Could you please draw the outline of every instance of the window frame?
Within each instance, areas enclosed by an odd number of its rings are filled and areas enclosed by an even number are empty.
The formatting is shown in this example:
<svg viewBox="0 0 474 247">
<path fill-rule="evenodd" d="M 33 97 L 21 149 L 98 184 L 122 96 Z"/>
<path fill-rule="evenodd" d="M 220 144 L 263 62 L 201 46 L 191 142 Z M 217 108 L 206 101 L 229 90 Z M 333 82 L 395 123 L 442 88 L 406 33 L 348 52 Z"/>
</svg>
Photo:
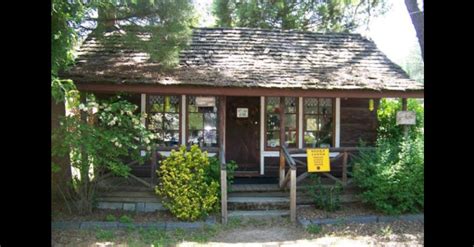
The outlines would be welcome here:
<svg viewBox="0 0 474 247">
<path fill-rule="evenodd" d="M 186 99 L 185 111 L 186 111 L 185 116 L 186 120 L 185 127 L 185 136 L 186 136 L 184 145 L 187 147 L 191 147 L 188 143 L 188 142 L 190 135 L 190 124 L 189 117 L 190 113 L 194 113 L 189 111 L 189 104 L 190 100 L 189 97 L 213 97 L 215 98 L 216 108 L 217 109 L 215 113 L 216 115 L 216 137 L 217 145 L 216 147 L 212 147 L 204 146 L 199 149 L 204 150 L 212 152 L 217 152 L 219 149 L 219 106 L 220 108 L 219 101 L 219 96 L 211 95 L 185 95 Z M 203 124 L 204 122 L 204 113 L 200 113 L 203 115 Z M 201 130 L 204 131 L 204 128 Z"/>
<path fill-rule="evenodd" d="M 331 147 L 335 147 L 335 142 L 336 118 L 335 120 L 336 114 L 336 105 L 335 107 L 336 100 L 335 98 L 321 97 L 302 97 L 303 106 L 302 109 L 302 118 L 303 122 L 302 127 L 302 136 L 303 140 L 302 143 L 302 147 L 303 149 L 308 148 L 305 141 L 304 140 L 306 129 L 306 125 L 305 116 L 308 115 L 315 115 L 319 117 L 321 115 L 319 112 L 319 100 L 322 99 L 330 99 L 331 101 L 332 115 L 331 113 L 332 122 L 332 126 L 330 134 L 331 134 Z M 309 99 L 307 98 L 314 98 L 318 99 L 318 113 L 316 114 L 306 114 L 305 111 L 305 99 Z M 315 132 L 320 132 L 319 130 Z"/>
<path fill-rule="evenodd" d="M 181 95 L 177 94 L 168 94 L 158 93 L 155 93 L 151 94 L 146 94 L 146 112 L 147 116 L 145 119 L 145 125 L 148 130 L 149 123 L 150 125 L 149 119 L 152 113 L 150 112 L 151 108 L 150 100 L 150 96 L 174 96 L 178 97 L 179 101 L 178 107 L 178 111 L 177 113 L 169 112 L 162 112 L 163 114 L 168 113 L 178 114 L 178 133 L 179 139 L 178 143 L 178 147 L 183 144 L 181 143 L 182 137 L 182 115 L 181 111 L 182 107 L 182 100 Z M 157 150 L 160 151 L 168 151 L 178 148 L 174 146 L 168 146 L 164 147 L 160 146 L 159 147 L 157 143 Z"/>
<path fill-rule="evenodd" d="M 290 132 L 295 131 L 295 147 L 293 148 L 298 148 L 299 144 L 299 112 L 299 97 L 295 96 L 265 96 L 264 105 L 264 134 L 263 132 L 264 138 L 264 151 L 276 151 L 280 150 L 281 144 L 281 140 L 279 140 L 279 146 L 277 147 L 271 147 L 267 145 L 267 131 L 267 119 L 268 114 L 267 111 L 267 107 L 268 99 L 271 97 L 276 97 L 280 99 L 282 98 L 280 97 L 288 98 L 295 98 L 295 107 L 296 112 L 294 113 L 286 113 L 285 111 L 285 120 L 287 119 L 286 116 L 288 114 L 294 114 L 296 117 L 296 126 L 294 130 L 285 131 L 285 135 Z M 280 126 L 279 128 L 279 134 L 280 132 Z M 285 124 L 286 126 L 286 121 Z"/>
</svg>

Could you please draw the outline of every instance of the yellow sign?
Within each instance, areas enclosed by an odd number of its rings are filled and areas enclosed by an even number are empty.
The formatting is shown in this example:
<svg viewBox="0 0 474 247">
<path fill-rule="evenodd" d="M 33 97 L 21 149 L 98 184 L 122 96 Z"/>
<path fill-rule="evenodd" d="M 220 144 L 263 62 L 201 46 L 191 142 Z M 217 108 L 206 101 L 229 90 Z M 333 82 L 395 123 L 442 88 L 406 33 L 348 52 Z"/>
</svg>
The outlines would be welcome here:
<svg viewBox="0 0 474 247">
<path fill-rule="evenodd" d="M 308 172 L 328 172 L 330 171 L 329 150 L 329 149 L 318 148 L 316 149 L 307 149 L 307 156 Z"/>
</svg>

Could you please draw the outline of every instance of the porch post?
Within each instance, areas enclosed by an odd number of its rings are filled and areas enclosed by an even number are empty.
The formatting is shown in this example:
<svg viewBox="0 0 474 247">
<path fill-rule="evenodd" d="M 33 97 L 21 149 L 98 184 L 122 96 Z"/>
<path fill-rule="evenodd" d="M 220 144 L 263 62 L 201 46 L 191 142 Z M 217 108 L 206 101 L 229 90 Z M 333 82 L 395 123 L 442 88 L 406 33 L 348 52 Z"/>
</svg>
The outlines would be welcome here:
<svg viewBox="0 0 474 247">
<path fill-rule="evenodd" d="M 279 165 L 279 174 L 280 188 L 282 185 L 283 180 L 284 182 L 285 176 L 285 160 L 282 148 L 281 147 L 286 144 L 285 143 L 285 116 L 284 111 L 285 103 L 284 101 L 285 97 L 280 97 L 280 104 L 279 106 L 280 110 L 279 114 L 280 114 L 280 144 Z"/>
<path fill-rule="evenodd" d="M 402 111 L 407 111 L 407 98 L 402 98 Z M 409 126 L 407 125 L 403 125 L 403 133 L 405 138 L 409 137 L 408 136 L 408 130 Z"/>
<path fill-rule="evenodd" d="M 218 130 L 219 136 L 219 161 L 221 168 L 221 208 L 221 220 L 222 224 L 226 224 L 228 215 L 227 214 L 227 181 L 226 172 L 225 149 L 225 130 L 226 108 L 226 96 L 219 96 L 219 108 L 218 112 L 219 120 Z"/>
</svg>

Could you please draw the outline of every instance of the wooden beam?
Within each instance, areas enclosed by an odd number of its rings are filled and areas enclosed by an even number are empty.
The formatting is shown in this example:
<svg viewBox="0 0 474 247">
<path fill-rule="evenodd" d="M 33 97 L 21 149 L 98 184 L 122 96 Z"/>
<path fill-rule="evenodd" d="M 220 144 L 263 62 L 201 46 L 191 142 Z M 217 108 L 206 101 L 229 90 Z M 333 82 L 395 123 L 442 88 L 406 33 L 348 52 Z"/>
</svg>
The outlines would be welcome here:
<svg viewBox="0 0 474 247">
<path fill-rule="evenodd" d="M 221 182 L 221 220 L 222 224 L 227 224 L 228 213 L 227 212 L 227 174 L 226 170 L 225 149 L 225 134 L 226 134 L 225 130 L 226 108 L 226 96 L 219 96 L 219 105 L 218 114 L 219 120 L 218 124 L 219 148 L 219 160 L 221 168 L 221 179 L 220 184 Z"/>
<path fill-rule="evenodd" d="M 343 153 L 342 171 L 342 181 L 343 185 L 346 185 L 347 183 L 347 167 L 348 157 L 348 153 L 346 152 Z"/>
<path fill-rule="evenodd" d="M 157 172 L 156 174 L 157 166 L 157 154 L 156 145 L 153 145 L 152 149 L 151 150 L 152 154 L 151 152 L 151 185 L 154 186 L 157 184 Z"/>
<path fill-rule="evenodd" d="M 407 98 L 402 98 L 402 111 L 407 111 Z M 408 134 L 409 126 L 407 125 L 403 125 L 403 133 L 405 138 L 409 137 L 408 136 Z"/>
<path fill-rule="evenodd" d="M 280 121 L 280 126 L 279 124 L 280 132 L 280 147 L 279 168 L 279 176 L 280 188 L 284 187 L 283 183 L 285 178 L 285 156 L 283 152 L 282 146 L 285 145 L 285 120 L 284 105 L 285 107 L 284 97 L 280 97 L 279 111 Z"/>
<path fill-rule="evenodd" d="M 161 94 L 175 94 L 198 95 L 240 96 L 273 96 L 302 97 L 355 98 L 395 98 L 399 97 L 412 98 L 424 98 L 424 90 L 398 91 L 387 90 L 381 91 L 362 89 L 349 89 L 345 90 L 337 89 L 330 90 L 326 89 L 312 89 L 290 88 L 267 88 L 245 87 L 224 87 L 202 86 L 183 86 L 152 84 L 116 84 L 96 82 L 97 83 L 85 82 L 81 82 L 75 79 L 78 90 L 83 91 L 110 93 L 121 92 L 138 93 Z"/>
</svg>

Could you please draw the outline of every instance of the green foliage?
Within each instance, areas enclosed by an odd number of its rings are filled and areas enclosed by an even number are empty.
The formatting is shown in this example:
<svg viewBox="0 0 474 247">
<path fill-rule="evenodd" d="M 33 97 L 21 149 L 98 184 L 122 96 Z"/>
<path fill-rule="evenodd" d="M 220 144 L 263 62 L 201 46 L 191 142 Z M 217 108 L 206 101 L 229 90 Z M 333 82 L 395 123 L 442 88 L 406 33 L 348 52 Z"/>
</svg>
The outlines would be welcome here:
<svg viewBox="0 0 474 247">
<path fill-rule="evenodd" d="M 102 101 L 96 101 L 93 95 L 88 95 L 87 102 L 72 110 L 77 114 L 70 115 L 61 119 L 60 127 L 52 132 L 52 155 L 59 157 L 70 156 L 71 166 L 80 172 L 73 179 L 79 202 L 81 212 L 92 212 L 92 202 L 96 189 L 96 185 L 101 179 L 105 172 L 109 171 L 118 176 L 127 177 L 131 168 L 123 163 L 123 157 L 129 157 L 142 163 L 145 157 L 141 157 L 139 145 L 145 145 L 147 150 L 151 150 L 151 144 L 155 136 L 141 124 L 141 115 L 135 114 L 136 106 L 118 97 Z M 87 116 L 84 120 L 81 115 Z"/>
<path fill-rule="evenodd" d="M 392 140 L 395 142 L 400 142 L 403 137 L 402 127 L 397 125 L 396 124 L 396 113 L 401 110 L 401 100 L 387 99 L 381 99 L 380 104 L 377 111 L 377 116 L 379 125 L 377 133 L 378 135 L 378 139 L 383 139 Z M 422 104 L 418 100 L 414 99 L 407 99 L 407 109 L 411 111 L 415 111 L 416 115 L 416 125 L 409 125 L 409 138 L 414 139 L 420 138 L 423 136 L 424 128 L 424 109 Z"/>
<path fill-rule="evenodd" d="M 160 182 L 156 189 L 156 193 L 161 196 L 164 206 L 170 210 L 173 215 L 180 219 L 187 220 L 196 220 L 208 215 L 208 213 L 214 210 L 218 207 L 219 197 L 218 199 L 219 183 L 213 180 L 209 180 L 207 177 L 210 164 L 208 157 L 207 152 L 202 152 L 197 145 L 193 145 L 188 152 L 185 146 L 181 146 L 179 150 L 172 150 L 169 156 L 164 160 L 160 162 L 160 167 L 157 172 Z"/>
<path fill-rule="evenodd" d="M 424 143 L 423 138 L 415 139 L 404 139 L 400 142 L 387 139 L 378 140 L 376 152 L 363 151 L 355 161 L 354 170 L 354 180 L 362 190 L 361 194 L 364 202 L 371 204 L 377 209 L 385 213 L 390 214 L 415 213 L 423 209 L 424 205 Z"/>
<path fill-rule="evenodd" d="M 220 160 L 215 157 L 210 157 L 209 160 L 210 165 L 206 173 L 207 173 L 208 183 L 212 181 L 219 183 L 219 188 L 220 188 L 220 166 L 219 161 Z M 227 178 L 227 191 L 231 193 L 231 186 L 234 181 L 234 177 L 235 171 L 236 170 L 238 166 L 236 162 L 232 160 L 226 164 Z M 219 189 L 219 193 L 220 193 L 220 189 Z"/>
<path fill-rule="evenodd" d="M 113 231 L 98 229 L 96 233 L 96 236 L 97 240 L 102 241 L 110 241 L 114 239 L 115 235 L 115 233 Z"/>
<path fill-rule="evenodd" d="M 330 32 L 348 32 L 353 31 L 359 26 L 363 24 L 368 25 L 368 20 L 373 17 L 386 12 L 386 6 L 385 1 L 357 0 L 330 0 L 326 1 L 312 0 L 277 0 L 273 1 L 251 0 L 213 0 L 212 12 L 216 17 L 216 25 L 220 27 L 245 27 L 268 28 L 289 29 Z"/>
<path fill-rule="evenodd" d="M 341 192 L 342 194 L 342 187 L 339 183 L 333 186 L 323 186 L 320 179 L 320 176 L 316 174 L 310 174 L 309 179 L 310 177 L 310 185 L 308 188 L 308 192 L 313 199 L 317 208 L 319 208 L 331 212 L 338 210 L 341 206 L 340 197 Z"/>
<path fill-rule="evenodd" d="M 111 221 L 116 221 L 117 220 L 115 216 L 110 214 L 108 214 L 105 219 L 105 220 L 110 222 Z"/>
<path fill-rule="evenodd" d="M 119 219 L 119 222 L 122 223 L 132 223 L 133 221 L 133 220 L 130 216 L 126 215 L 122 215 Z"/>
<path fill-rule="evenodd" d="M 307 232 L 311 234 L 319 234 L 322 230 L 322 226 L 321 226 L 317 224 L 310 224 L 306 229 Z"/>
</svg>

